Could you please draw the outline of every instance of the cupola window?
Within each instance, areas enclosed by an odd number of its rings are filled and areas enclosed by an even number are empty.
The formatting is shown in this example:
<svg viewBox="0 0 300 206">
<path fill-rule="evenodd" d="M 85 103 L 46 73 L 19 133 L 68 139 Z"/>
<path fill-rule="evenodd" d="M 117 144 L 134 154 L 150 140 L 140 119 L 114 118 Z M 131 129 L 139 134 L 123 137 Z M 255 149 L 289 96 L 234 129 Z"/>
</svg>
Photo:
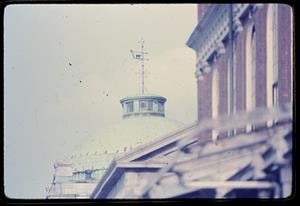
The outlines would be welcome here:
<svg viewBox="0 0 300 206">
<path fill-rule="evenodd" d="M 129 112 L 133 112 L 134 111 L 133 108 L 133 102 L 127 102 L 126 105 L 126 112 L 128 113 Z"/>
<path fill-rule="evenodd" d="M 143 100 L 141 100 L 140 103 L 140 111 L 152 111 L 153 109 L 153 101 L 151 100 L 152 101 L 147 100 L 149 101 Z"/>
<path fill-rule="evenodd" d="M 164 108 L 162 103 L 160 101 L 158 104 L 158 112 L 164 113 L 162 112 L 164 112 Z"/>
</svg>

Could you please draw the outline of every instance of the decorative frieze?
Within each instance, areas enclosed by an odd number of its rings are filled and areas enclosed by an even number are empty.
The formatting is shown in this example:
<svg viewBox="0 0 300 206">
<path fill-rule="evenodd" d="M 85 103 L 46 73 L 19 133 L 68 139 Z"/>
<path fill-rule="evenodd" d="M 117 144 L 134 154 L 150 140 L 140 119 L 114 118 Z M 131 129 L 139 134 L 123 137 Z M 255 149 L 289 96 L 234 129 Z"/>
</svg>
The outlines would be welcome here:
<svg viewBox="0 0 300 206">
<path fill-rule="evenodd" d="M 195 74 L 198 79 L 200 75 L 211 72 L 211 67 L 208 65 L 212 62 L 208 62 L 212 55 L 216 55 L 217 59 L 221 55 L 225 53 L 225 47 L 223 41 L 229 34 L 229 4 L 212 4 L 208 9 L 197 26 L 188 40 L 187 45 L 195 50 L 197 55 L 196 64 L 197 68 Z M 246 12 L 253 12 L 257 9 L 262 7 L 264 4 L 232 4 L 233 18 L 233 32 L 235 37 L 239 32 L 243 31 L 243 26 L 240 17 Z"/>
</svg>

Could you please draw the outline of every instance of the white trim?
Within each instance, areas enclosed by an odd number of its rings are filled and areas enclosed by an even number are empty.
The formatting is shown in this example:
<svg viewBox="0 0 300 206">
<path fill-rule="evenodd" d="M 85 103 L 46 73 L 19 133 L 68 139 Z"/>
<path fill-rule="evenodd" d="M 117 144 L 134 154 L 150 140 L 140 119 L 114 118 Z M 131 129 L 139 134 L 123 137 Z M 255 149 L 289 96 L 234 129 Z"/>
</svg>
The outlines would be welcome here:
<svg viewBox="0 0 300 206">
<path fill-rule="evenodd" d="M 234 40 L 232 50 L 233 54 L 233 58 L 232 67 L 233 71 L 232 72 L 232 77 L 231 75 L 230 58 L 228 58 L 227 65 L 227 90 L 228 98 L 227 96 L 228 102 L 228 109 L 227 113 L 230 114 L 228 115 L 236 113 L 236 66 L 237 68 L 236 61 L 236 43 Z M 236 129 L 235 129 L 228 131 L 228 136 L 236 134 Z M 232 108 L 232 112 L 231 110 Z"/>
<path fill-rule="evenodd" d="M 184 184 L 186 187 L 191 188 L 202 188 L 204 189 L 213 188 L 211 189 L 223 187 L 229 188 L 242 189 L 248 189 L 252 188 L 253 189 L 272 188 L 274 186 L 272 182 L 252 181 L 195 181 L 191 182 L 188 182 Z"/>
<path fill-rule="evenodd" d="M 233 90 L 233 103 L 232 101 L 233 107 L 233 111 L 231 112 L 236 113 L 237 107 L 237 103 L 236 98 L 237 100 L 236 96 L 237 96 L 236 88 L 237 84 L 236 86 L 237 81 L 235 80 L 237 80 L 236 76 L 237 66 L 237 58 L 236 45 L 236 41 L 234 41 L 233 44 L 233 67 L 232 65 L 233 71 L 232 81 L 233 87 L 232 86 Z"/>
<path fill-rule="evenodd" d="M 253 111 L 255 107 L 255 101 L 256 97 L 255 92 L 255 83 L 256 57 L 255 59 L 256 53 L 256 32 L 253 37 L 252 32 L 255 28 L 254 24 L 255 23 L 251 22 L 247 29 L 246 38 L 246 44 L 245 53 L 246 63 L 245 67 L 246 77 L 246 111 L 249 112 Z M 252 125 L 247 125 L 246 127 L 246 131 L 251 133 L 252 129 Z"/>
<path fill-rule="evenodd" d="M 231 82 L 230 79 L 230 60 L 228 57 L 227 62 L 227 114 L 230 114 L 230 103 L 231 105 L 230 96 L 231 96 L 230 83 Z"/>
<path fill-rule="evenodd" d="M 145 161 L 141 162 L 117 162 L 117 166 L 115 167 L 122 168 L 162 168 L 167 165 L 167 163 L 155 162 L 148 162 Z"/>
<path fill-rule="evenodd" d="M 212 96 L 212 118 L 214 119 L 218 117 L 219 110 L 218 106 L 219 108 L 219 70 L 216 68 L 214 68 L 212 72 L 212 93 L 211 98 Z M 212 130 L 212 141 L 216 142 L 219 132 L 217 130 Z"/>
<path fill-rule="evenodd" d="M 93 199 L 98 199 L 98 197 L 107 183 L 111 178 L 112 174 L 113 176 L 115 172 L 118 168 L 114 164 L 113 170 L 109 172 L 109 174 L 103 182 L 101 180 L 103 179 L 103 175 L 102 177 L 98 183 L 97 183 L 95 188 L 92 191 L 90 195 L 90 198 Z M 106 173 L 108 172 L 107 170 Z"/>
<path fill-rule="evenodd" d="M 266 106 L 270 108 L 271 107 L 277 106 L 278 102 L 278 94 L 274 94 L 273 87 L 273 86 L 278 80 L 278 37 L 277 32 L 278 8 L 276 4 L 270 4 L 268 5 L 267 14 L 266 36 L 267 53 L 266 54 L 267 59 L 266 64 L 266 90 L 267 104 Z M 267 126 L 272 126 L 273 122 L 272 120 L 271 120 L 267 122 Z M 274 102 L 274 95 L 276 96 L 276 100 Z"/>
</svg>

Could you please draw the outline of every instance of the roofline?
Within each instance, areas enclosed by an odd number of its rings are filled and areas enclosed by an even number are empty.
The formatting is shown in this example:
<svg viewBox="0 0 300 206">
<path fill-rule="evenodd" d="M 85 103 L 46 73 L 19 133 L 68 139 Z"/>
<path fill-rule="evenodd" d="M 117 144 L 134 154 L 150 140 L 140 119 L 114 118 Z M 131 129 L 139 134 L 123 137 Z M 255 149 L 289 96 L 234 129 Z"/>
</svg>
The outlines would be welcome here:
<svg viewBox="0 0 300 206">
<path fill-rule="evenodd" d="M 204 25 L 208 23 L 209 19 L 210 16 L 216 6 L 217 5 L 212 4 L 210 5 L 209 5 L 206 11 L 200 20 L 190 36 L 187 42 L 186 43 L 187 46 L 195 50 L 196 51 L 198 46 L 195 45 L 195 41 L 197 40 L 196 36 L 197 38 L 201 33 L 203 29 Z"/>
<path fill-rule="evenodd" d="M 96 199 L 99 193 L 99 192 L 103 191 L 103 188 L 115 173 L 117 168 L 116 169 L 117 164 L 115 160 L 113 160 L 107 170 L 101 178 L 100 180 L 90 195 L 91 200 L 92 199 Z"/>
<path fill-rule="evenodd" d="M 105 198 L 109 192 L 106 188 L 109 188 L 110 185 L 114 183 L 114 181 L 118 180 L 124 172 L 126 168 L 127 169 L 133 168 L 136 169 L 160 169 L 164 167 L 168 163 L 154 162 L 118 162 L 114 160 L 108 170 L 105 174 L 100 180 L 93 191 L 92 192 L 90 196 L 91 199 Z"/>
<path fill-rule="evenodd" d="M 104 198 L 107 192 L 105 189 L 111 183 L 115 180 L 119 178 L 126 168 L 140 168 L 138 169 L 147 168 L 160 168 L 165 164 L 163 163 L 130 162 L 147 154 L 157 150 L 162 147 L 170 144 L 178 140 L 178 138 L 174 138 L 174 136 L 178 136 L 183 137 L 182 135 L 190 129 L 194 127 L 199 123 L 197 121 L 183 128 L 177 130 L 151 142 L 146 145 L 143 145 L 133 149 L 123 155 L 124 156 L 117 157 L 112 161 L 106 172 L 102 177 L 89 197 L 93 199 L 100 198 Z"/>
<path fill-rule="evenodd" d="M 170 144 L 176 141 L 181 138 L 183 138 L 184 134 L 199 124 L 199 122 L 197 121 L 187 126 L 180 128 L 169 133 L 168 134 L 153 140 L 153 141 L 147 143 L 147 144 L 139 146 L 129 151 L 123 155 L 116 158 L 116 161 L 133 161 L 160 148 Z"/>
<path fill-rule="evenodd" d="M 164 97 L 157 95 L 144 95 L 140 96 L 132 96 L 121 99 L 120 102 L 121 104 L 126 101 L 139 99 L 143 100 L 141 99 L 156 99 L 163 102 L 163 103 L 166 102 L 167 99 Z"/>
</svg>

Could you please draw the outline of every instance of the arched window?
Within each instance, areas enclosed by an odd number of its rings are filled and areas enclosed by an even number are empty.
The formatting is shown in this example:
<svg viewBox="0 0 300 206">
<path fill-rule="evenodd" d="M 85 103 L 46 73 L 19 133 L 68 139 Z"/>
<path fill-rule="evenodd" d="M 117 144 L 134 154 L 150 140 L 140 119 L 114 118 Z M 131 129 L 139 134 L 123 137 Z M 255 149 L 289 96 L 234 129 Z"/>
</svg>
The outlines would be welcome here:
<svg viewBox="0 0 300 206">
<path fill-rule="evenodd" d="M 212 96 L 211 94 L 212 100 L 212 117 L 213 119 L 218 117 L 219 109 L 218 110 L 219 106 L 219 70 L 215 68 L 214 68 L 212 72 Z M 219 133 L 217 130 L 212 130 L 212 140 L 215 141 L 216 141 Z"/>
<path fill-rule="evenodd" d="M 267 16 L 266 36 L 267 42 L 267 48 L 266 55 L 267 59 L 266 64 L 266 83 L 267 103 L 267 107 L 276 107 L 278 104 L 278 44 L 277 40 L 278 40 L 277 34 L 278 28 L 278 18 L 277 13 L 278 9 L 276 5 L 274 4 L 270 4 L 268 5 Z M 269 126 L 272 125 L 272 121 L 269 121 L 268 124 Z"/>
<path fill-rule="evenodd" d="M 253 21 L 249 26 L 247 30 L 246 39 L 246 111 L 248 112 L 252 111 L 255 107 L 255 95 L 256 97 L 255 90 L 255 80 L 256 82 L 255 76 L 256 78 L 255 74 L 256 66 L 255 68 L 256 62 L 256 33 L 254 23 L 253 25 Z M 247 125 L 246 130 L 248 132 L 252 131 L 252 125 Z"/>
</svg>

